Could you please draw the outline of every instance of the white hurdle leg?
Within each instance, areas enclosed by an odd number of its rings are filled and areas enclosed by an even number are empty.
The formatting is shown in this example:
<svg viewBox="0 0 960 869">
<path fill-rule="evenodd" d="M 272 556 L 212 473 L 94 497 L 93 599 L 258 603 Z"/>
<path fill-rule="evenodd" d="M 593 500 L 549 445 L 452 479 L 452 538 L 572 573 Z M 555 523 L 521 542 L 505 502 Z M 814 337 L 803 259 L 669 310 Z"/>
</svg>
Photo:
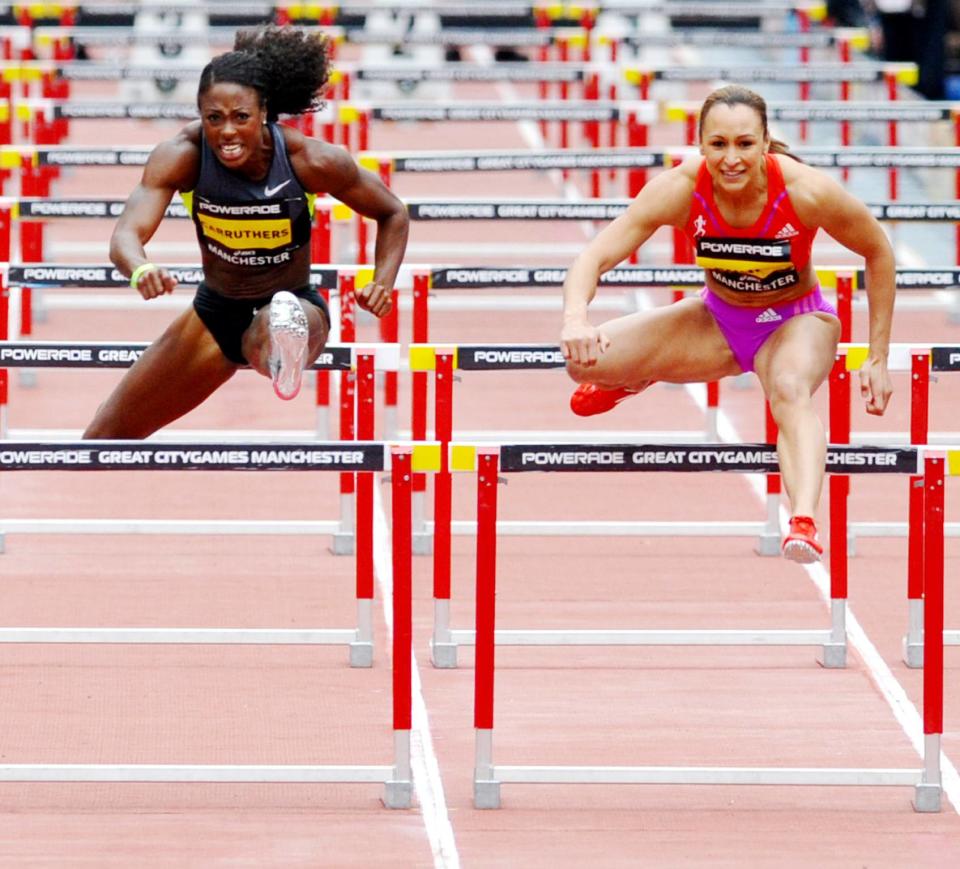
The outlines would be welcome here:
<svg viewBox="0 0 960 869">
<path fill-rule="evenodd" d="M 908 604 L 908 623 L 907 632 L 903 641 L 903 659 L 907 666 L 913 668 L 922 668 L 924 660 L 923 650 L 923 641 L 924 605 L 922 599 L 909 599 Z"/>
<path fill-rule="evenodd" d="M 831 629 L 829 641 L 824 645 L 821 663 L 825 668 L 845 668 L 847 660 L 846 623 L 846 599 L 831 599 Z"/>
<path fill-rule="evenodd" d="M 496 780 L 492 760 L 492 743 L 493 733 L 492 729 L 477 729 L 475 737 L 474 803 L 475 808 L 482 809 L 500 809 L 500 782 Z"/>
<path fill-rule="evenodd" d="M 444 669 L 458 667 L 457 650 L 457 644 L 454 640 L 450 627 L 450 599 L 434 599 L 434 621 L 433 634 L 431 640 L 431 654 L 433 667 Z"/>
<path fill-rule="evenodd" d="M 914 807 L 917 812 L 939 812 L 941 808 L 941 802 L 942 786 L 940 761 L 941 739 L 940 734 L 926 734 L 924 738 L 924 764 L 921 782 L 916 786 L 914 803 Z"/>
</svg>

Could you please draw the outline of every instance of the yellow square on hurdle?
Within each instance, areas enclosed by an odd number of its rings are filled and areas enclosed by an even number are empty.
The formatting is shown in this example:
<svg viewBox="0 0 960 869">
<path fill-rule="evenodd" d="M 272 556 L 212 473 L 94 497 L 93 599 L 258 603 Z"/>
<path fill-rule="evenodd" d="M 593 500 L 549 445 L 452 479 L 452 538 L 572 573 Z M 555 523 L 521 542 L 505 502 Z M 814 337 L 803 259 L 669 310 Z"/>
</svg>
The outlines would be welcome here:
<svg viewBox="0 0 960 869">
<path fill-rule="evenodd" d="M 435 471 L 439 471 L 441 464 L 440 444 L 415 444 L 413 447 L 411 463 L 411 470 L 416 472 Z"/>
<path fill-rule="evenodd" d="M 477 467 L 477 454 L 476 447 L 472 445 L 456 444 L 452 444 L 450 448 L 450 455 L 449 466 L 451 471 L 475 471 Z"/>
<path fill-rule="evenodd" d="M 952 476 L 956 475 L 960 477 L 960 450 L 955 449 L 947 451 L 947 473 Z"/>
<path fill-rule="evenodd" d="M 426 345 L 410 346 L 408 359 L 409 365 L 411 371 L 426 371 L 435 370 L 436 364 L 435 347 Z"/>
<path fill-rule="evenodd" d="M 358 269 L 355 274 L 355 288 L 361 288 L 373 282 L 375 271 L 373 267 Z"/>
<path fill-rule="evenodd" d="M 869 348 L 867 345 L 848 346 L 846 354 L 846 370 L 850 371 L 859 370 L 862 366 L 868 356 Z"/>
</svg>

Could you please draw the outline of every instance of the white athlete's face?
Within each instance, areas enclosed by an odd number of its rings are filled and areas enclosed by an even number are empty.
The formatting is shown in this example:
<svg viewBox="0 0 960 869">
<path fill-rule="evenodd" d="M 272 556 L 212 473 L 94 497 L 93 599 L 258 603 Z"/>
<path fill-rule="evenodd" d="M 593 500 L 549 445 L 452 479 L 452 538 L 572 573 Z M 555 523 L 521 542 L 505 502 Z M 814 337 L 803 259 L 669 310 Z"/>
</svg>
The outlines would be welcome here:
<svg viewBox="0 0 960 869">
<path fill-rule="evenodd" d="M 733 106 L 717 104 L 712 107 L 703 121 L 700 150 L 704 157 L 715 186 L 729 193 L 741 192 L 752 183 L 762 179 L 764 170 L 764 158 L 770 142 L 765 136 L 760 115 L 750 106 L 739 104 Z"/>
<path fill-rule="evenodd" d="M 213 85 L 199 100 L 200 115 L 206 140 L 220 161 L 229 168 L 239 170 L 256 163 L 262 151 L 263 139 L 263 126 L 266 120 L 266 109 L 261 107 L 258 92 L 252 88 L 234 83 L 222 82 Z"/>
</svg>

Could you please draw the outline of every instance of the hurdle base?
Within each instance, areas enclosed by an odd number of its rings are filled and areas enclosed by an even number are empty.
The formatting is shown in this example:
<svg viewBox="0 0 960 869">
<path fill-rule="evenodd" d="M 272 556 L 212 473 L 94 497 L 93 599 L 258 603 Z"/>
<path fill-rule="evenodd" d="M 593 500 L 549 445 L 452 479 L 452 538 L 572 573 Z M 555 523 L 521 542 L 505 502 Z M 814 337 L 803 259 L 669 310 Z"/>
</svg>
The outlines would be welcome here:
<svg viewBox="0 0 960 869">
<path fill-rule="evenodd" d="M 936 813 L 941 811 L 942 789 L 939 784 L 919 783 L 915 789 L 915 797 L 913 801 L 914 810 L 919 813 Z"/>
<path fill-rule="evenodd" d="M 923 667 L 924 659 L 924 647 L 922 642 L 911 641 L 910 638 L 905 636 L 903 642 L 903 662 L 910 668 L 915 669 L 919 669 Z"/>
<path fill-rule="evenodd" d="M 358 668 L 371 668 L 373 665 L 373 644 L 368 641 L 356 641 L 349 644 L 349 662 L 351 667 Z"/>
<path fill-rule="evenodd" d="M 754 548 L 755 553 L 761 556 L 768 557 L 773 557 L 780 556 L 781 552 L 781 537 L 778 531 L 773 532 L 765 532 L 760 535 Z"/>
<path fill-rule="evenodd" d="M 845 643 L 826 643 L 822 648 L 822 655 L 819 662 L 824 668 L 845 668 L 847 664 L 847 647 Z"/>
<path fill-rule="evenodd" d="M 433 535 L 429 532 L 414 532 L 412 535 L 412 551 L 414 555 L 421 555 L 428 556 L 433 554 Z"/>
<path fill-rule="evenodd" d="M 0 554 L 4 554 L 6 550 L 5 549 L 6 533 L 0 533 Z"/>
<path fill-rule="evenodd" d="M 499 809 L 501 806 L 500 791 L 500 782 L 495 780 L 474 780 L 474 807 L 477 809 Z"/>
<path fill-rule="evenodd" d="M 339 532 L 332 535 L 329 551 L 335 555 L 355 555 L 355 535 L 351 532 Z"/>
<path fill-rule="evenodd" d="M 411 781 L 405 781 L 397 780 L 386 782 L 382 799 L 382 803 L 386 808 L 395 809 L 409 809 L 412 805 L 412 801 L 413 789 Z"/>
<path fill-rule="evenodd" d="M 454 669 L 458 667 L 458 645 L 455 643 L 442 643 L 431 640 L 431 660 L 434 667 L 440 669 Z"/>
</svg>

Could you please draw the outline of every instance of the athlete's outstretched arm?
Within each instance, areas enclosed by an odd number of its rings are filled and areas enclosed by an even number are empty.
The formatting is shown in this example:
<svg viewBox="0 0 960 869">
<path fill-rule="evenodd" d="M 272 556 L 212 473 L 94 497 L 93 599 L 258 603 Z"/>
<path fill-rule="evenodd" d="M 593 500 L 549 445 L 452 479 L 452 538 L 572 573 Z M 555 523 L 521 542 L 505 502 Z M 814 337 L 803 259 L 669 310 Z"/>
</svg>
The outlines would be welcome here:
<svg viewBox="0 0 960 869">
<path fill-rule="evenodd" d="M 374 257 L 375 276 L 373 281 L 356 290 L 357 304 L 381 318 L 392 308 L 392 292 L 405 252 L 409 228 L 409 216 L 405 206 L 376 175 L 360 167 L 345 149 L 302 136 L 299 142 L 288 134 L 287 140 L 293 166 L 304 186 L 313 192 L 327 192 L 360 214 L 375 221 L 377 228 Z"/>
<path fill-rule="evenodd" d="M 869 312 L 869 354 L 860 370 L 861 395 L 865 401 L 867 413 L 878 415 L 884 414 L 893 391 L 887 365 L 896 287 L 896 267 L 894 251 L 882 227 L 862 202 L 850 194 L 834 179 L 817 170 L 808 169 L 814 182 L 808 186 L 816 204 L 817 224 L 840 244 L 864 258 Z M 806 215 L 798 213 L 802 220 Z"/>
<path fill-rule="evenodd" d="M 175 192 L 188 186 L 190 168 L 195 159 L 195 150 L 186 138 L 178 137 L 157 146 L 148 158 L 141 180 L 131 193 L 115 226 L 110 241 L 110 258 L 120 271 L 129 277 L 140 267 L 148 263 L 145 245 L 156 231 Z M 177 282 L 160 266 L 143 271 L 138 278 L 137 289 L 146 300 L 172 291 Z"/>
<path fill-rule="evenodd" d="M 596 294 L 597 286 L 601 276 L 622 261 L 645 242 L 659 227 L 681 225 L 689 211 L 695 176 L 694 162 L 699 166 L 699 160 L 694 160 L 655 176 L 637 195 L 626 211 L 604 228 L 577 257 L 569 269 L 563 288 L 563 323 L 560 340 L 566 360 L 583 365 L 593 365 L 610 343 L 603 332 L 589 324 L 586 310 Z"/>
</svg>

